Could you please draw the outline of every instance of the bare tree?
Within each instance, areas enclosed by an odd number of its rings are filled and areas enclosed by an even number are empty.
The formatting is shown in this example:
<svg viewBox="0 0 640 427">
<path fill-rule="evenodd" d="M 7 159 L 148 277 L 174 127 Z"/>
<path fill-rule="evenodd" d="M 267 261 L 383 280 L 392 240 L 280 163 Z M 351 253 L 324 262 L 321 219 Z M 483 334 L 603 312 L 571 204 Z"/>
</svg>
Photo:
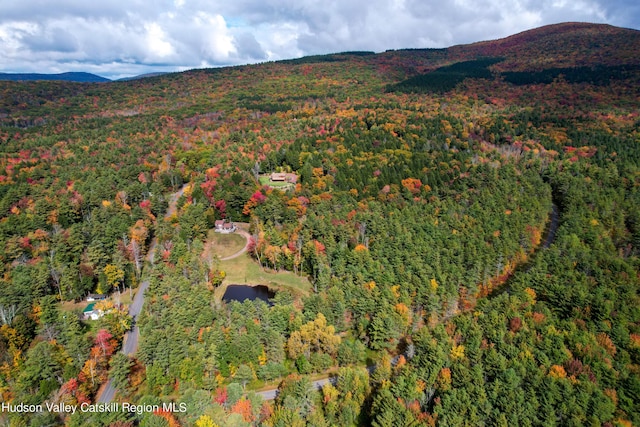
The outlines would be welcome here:
<svg viewBox="0 0 640 427">
<path fill-rule="evenodd" d="M 362 244 L 363 244 L 368 247 L 368 237 L 367 239 L 366 234 L 367 224 L 364 222 L 362 222 L 358 224 L 358 240 L 360 240 Z"/>
<path fill-rule="evenodd" d="M 55 325 L 50 324 L 46 324 L 43 329 L 43 333 L 49 342 L 50 341 L 51 341 L 58 337 L 59 332 L 58 331 Z"/>
<path fill-rule="evenodd" d="M 257 183 L 259 183 L 259 182 L 260 162 L 256 161 L 251 171 L 253 174 L 254 178 Z"/>
<path fill-rule="evenodd" d="M 15 317 L 16 313 L 16 308 L 15 304 L 13 304 L 9 306 L 0 305 L 0 321 L 2 321 L 2 324 L 11 325 L 12 322 Z"/>
<path fill-rule="evenodd" d="M 134 239 L 132 239 L 130 245 L 132 257 L 135 265 L 136 276 L 138 279 L 140 278 L 141 270 L 143 263 L 143 256 L 142 249 L 139 243 Z"/>
<path fill-rule="evenodd" d="M 259 242 L 260 242 L 258 233 L 253 233 L 252 237 L 255 243 L 254 248 L 254 252 L 260 265 L 261 269 L 265 269 L 262 263 L 262 256 L 261 258 L 262 253 Z"/>
<path fill-rule="evenodd" d="M 119 198 L 123 205 L 126 205 L 128 200 L 128 194 L 123 190 L 122 190 L 117 193 L 117 197 Z"/>
<path fill-rule="evenodd" d="M 61 281 L 63 273 L 63 270 L 56 265 L 55 258 L 55 254 L 56 252 L 54 248 L 49 251 L 49 260 L 48 264 L 50 275 L 53 280 L 55 285 L 58 289 L 61 302 L 63 299 L 61 289 Z"/>
<path fill-rule="evenodd" d="M 52 227 L 52 236 L 54 237 L 59 235 L 62 231 L 62 225 L 61 227 L 58 223 L 54 223 Z"/>
<path fill-rule="evenodd" d="M 301 235 L 299 234 L 297 239 L 296 242 L 296 249 L 297 253 L 296 258 L 296 262 L 294 262 L 294 273 L 298 275 L 298 265 L 301 261 L 302 260 L 302 256 L 303 240 Z"/>
<path fill-rule="evenodd" d="M 256 217 L 254 222 L 252 238 L 255 244 L 253 249 L 257 259 L 261 268 L 264 269 L 262 262 L 262 249 L 260 243 L 260 232 L 259 221 Z"/>
</svg>

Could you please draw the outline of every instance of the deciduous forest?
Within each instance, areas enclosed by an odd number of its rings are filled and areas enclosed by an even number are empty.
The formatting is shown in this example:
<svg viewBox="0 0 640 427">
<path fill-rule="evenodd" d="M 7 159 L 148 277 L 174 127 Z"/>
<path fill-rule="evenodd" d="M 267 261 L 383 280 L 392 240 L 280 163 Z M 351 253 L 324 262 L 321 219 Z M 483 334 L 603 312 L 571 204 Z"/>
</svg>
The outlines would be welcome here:
<svg viewBox="0 0 640 427">
<path fill-rule="evenodd" d="M 91 406 L 101 401 L 107 382 L 117 390 L 113 401 L 160 408 L 150 411 L 0 412 L 0 421 L 9 426 L 405 426 L 640 426 L 640 32 L 608 26 L 572 23 L 540 28 L 504 39 L 449 48 L 343 53 L 252 65 L 190 71 L 130 81 L 102 83 L 0 81 L 0 400 L 9 404 Z M 275 296 L 269 300 L 228 301 L 222 296 L 231 284 L 266 285 Z M 129 308 L 145 284 L 142 312 L 132 317 Z M 121 351 L 135 328 L 140 337 L 132 354 Z M 224 223 L 239 227 L 233 234 L 213 233 Z M 94 299 L 95 320 L 88 314 L 87 297 Z M 163 410 L 163 403 L 187 410 Z"/>
</svg>

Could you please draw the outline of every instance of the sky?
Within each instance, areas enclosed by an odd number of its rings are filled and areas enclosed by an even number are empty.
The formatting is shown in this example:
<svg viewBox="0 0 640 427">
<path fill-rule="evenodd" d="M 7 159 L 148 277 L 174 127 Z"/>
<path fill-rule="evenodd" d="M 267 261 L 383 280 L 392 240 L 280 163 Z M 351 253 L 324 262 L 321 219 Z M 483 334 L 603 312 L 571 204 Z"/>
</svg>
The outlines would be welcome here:
<svg viewBox="0 0 640 427">
<path fill-rule="evenodd" d="M 358 50 L 380 52 L 390 49 L 413 48 L 437 48 L 505 37 L 523 31 L 549 24 L 572 21 L 602 23 L 640 30 L 640 2 L 634 0 L 307 0 L 0 0 L 0 72 L 24 72 L 53 73 L 83 71 L 114 79 L 154 72 L 165 72 L 263 62 L 319 54 Z"/>
</svg>

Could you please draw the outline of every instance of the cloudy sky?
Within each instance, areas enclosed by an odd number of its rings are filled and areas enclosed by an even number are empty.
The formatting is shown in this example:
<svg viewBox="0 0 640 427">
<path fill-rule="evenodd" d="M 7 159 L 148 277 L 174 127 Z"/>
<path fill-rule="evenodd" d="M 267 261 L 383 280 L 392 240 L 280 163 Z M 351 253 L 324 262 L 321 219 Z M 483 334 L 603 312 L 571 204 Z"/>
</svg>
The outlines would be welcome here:
<svg viewBox="0 0 640 427">
<path fill-rule="evenodd" d="M 595 22 L 640 29 L 640 4 L 635 0 L 305 0 L 0 0 L 0 72 L 30 72 L 53 73 L 72 71 L 85 71 L 111 78 L 117 78 L 159 71 L 175 71 L 187 69 L 251 63 L 351 50 L 383 51 L 389 49 L 425 47 L 442 47 L 498 38 L 547 24 L 569 21 Z"/>
</svg>

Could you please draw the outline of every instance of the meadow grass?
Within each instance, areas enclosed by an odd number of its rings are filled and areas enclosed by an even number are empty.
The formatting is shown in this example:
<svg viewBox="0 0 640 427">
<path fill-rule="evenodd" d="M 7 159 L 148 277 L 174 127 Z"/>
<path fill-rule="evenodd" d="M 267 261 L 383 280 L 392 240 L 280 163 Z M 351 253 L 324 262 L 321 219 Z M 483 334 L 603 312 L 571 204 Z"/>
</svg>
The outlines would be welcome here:
<svg viewBox="0 0 640 427">
<path fill-rule="evenodd" d="M 299 297 L 305 296 L 310 293 L 312 288 L 311 284 L 307 278 L 303 276 L 299 276 L 291 272 L 285 271 L 277 272 L 269 270 L 263 270 L 256 261 L 252 259 L 248 254 L 244 254 L 236 258 L 226 261 L 221 261 L 219 269 L 225 271 L 226 275 L 222 285 L 215 292 L 217 299 L 221 299 L 228 285 L 233 284 L 262 285 L 269 287 L 272 291 L 278 291 L 287 290 L 293 295 Z"/>
<path fill-rule="evenodd" d="M 233 233 L 227 234 L 217 233 L 210 229 L 207 239 L 207 245 L 210 245 L 210 249 L 213 255 L 216 255 L 220 258 L 224 258 L 232 255 L 242 250 L 245 245 L 246 241 L 242 235 Z"/>
</svg>

